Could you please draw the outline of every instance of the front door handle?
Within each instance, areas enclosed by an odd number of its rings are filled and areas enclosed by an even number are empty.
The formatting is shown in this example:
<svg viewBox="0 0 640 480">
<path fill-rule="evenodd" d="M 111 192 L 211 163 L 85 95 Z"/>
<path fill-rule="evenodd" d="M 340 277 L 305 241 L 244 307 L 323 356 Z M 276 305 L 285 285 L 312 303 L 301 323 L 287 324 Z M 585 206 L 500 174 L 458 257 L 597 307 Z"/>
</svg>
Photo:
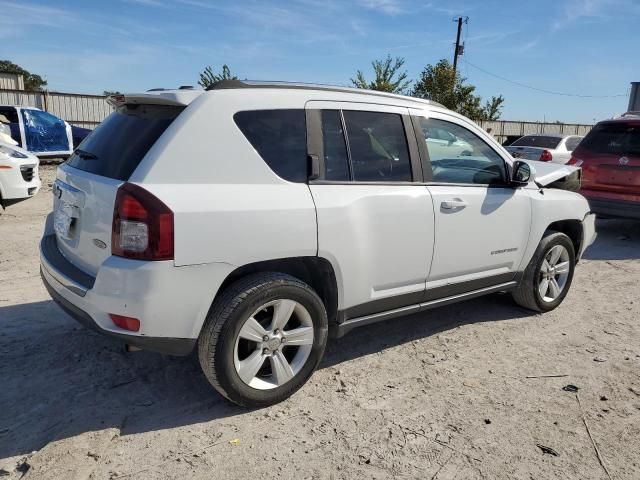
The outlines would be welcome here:
<svg viewBox="0 0 640 480">
<path fill-rule="evenodd" d="M 450 200 L 446 200 L 441 203 L 441 208 L 446 210 L 461 209 L 467 206 L 468 204 L 467 202 L 463 200 L 458 198 L 455 198 Z"/>
</svg>

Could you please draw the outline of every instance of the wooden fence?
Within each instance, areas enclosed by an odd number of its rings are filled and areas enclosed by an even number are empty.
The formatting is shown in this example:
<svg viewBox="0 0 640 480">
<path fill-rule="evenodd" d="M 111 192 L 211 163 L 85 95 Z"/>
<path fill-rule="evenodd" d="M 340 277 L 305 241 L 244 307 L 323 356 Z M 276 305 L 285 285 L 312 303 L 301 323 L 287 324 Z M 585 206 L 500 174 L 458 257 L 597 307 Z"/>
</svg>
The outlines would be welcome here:
<svg viewBox="0 0 640 480">
<path fill-rule="evenodd" d="M 32 106 L 51 113 L 74 125 L 92 129 L 114 110 L 106 101 L 106 97 L 98 95 L 91 95 L 57 92 L 31 92 L 19 90 L 0 89 L 0 105 Z"/>
</svg>

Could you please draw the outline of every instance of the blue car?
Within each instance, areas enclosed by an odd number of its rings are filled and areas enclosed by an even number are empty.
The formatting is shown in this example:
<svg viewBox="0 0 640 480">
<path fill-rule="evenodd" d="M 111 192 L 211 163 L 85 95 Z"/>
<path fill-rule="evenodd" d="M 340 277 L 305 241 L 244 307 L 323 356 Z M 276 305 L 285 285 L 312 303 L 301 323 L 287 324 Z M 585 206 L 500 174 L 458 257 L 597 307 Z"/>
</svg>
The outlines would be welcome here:
<svg viewBox="0 0 640 480">
<path fill-rule="evenodd" d="M 4 105 L 0 105 L 0 113 L 8 119 L 12 138 L 24 149 L 40 157 L 68 157 L 82 140 L 89 134 L 91 130 L 70 125 L 65 121 L 49 113 L 33 107 Z"/>
</svg>

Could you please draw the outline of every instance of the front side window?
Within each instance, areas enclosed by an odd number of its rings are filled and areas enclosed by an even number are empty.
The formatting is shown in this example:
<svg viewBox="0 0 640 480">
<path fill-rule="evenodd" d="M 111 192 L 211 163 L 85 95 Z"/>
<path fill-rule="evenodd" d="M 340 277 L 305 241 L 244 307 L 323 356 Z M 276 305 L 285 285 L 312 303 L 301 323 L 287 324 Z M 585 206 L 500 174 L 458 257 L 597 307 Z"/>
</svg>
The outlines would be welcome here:
<svg viewBox="0 0 640 480">
<path fill-rule="evenodd" d="M 412 180 L 408 147 L 401 115 L 388 113 L 357 111 L 343 111 L 351 160 L 353 180 L 364 182 L 404 181 L 408 182 Z"/>
<path fill-rule="evenodd" d="M 484 141 L 469 130 L 457 124 L 437 119 L 428 119 L 420 117 L 419 121 L 430 160 L 434 182 L 438 183 L 487 184 L 505 184 L 506 174 L 504 160 Z"/>
<path fill-rule="evenodd" d="M 305 113 L 303 109 L 282 109 L 278 110 L 258 110 L 237 112 L 233 117 L 236 124 L 247 139 L 270 168 L 280 177 L 291 182 L 305 182 L 308 177 L 306 137 L 306 124 Z"/>
</svg>

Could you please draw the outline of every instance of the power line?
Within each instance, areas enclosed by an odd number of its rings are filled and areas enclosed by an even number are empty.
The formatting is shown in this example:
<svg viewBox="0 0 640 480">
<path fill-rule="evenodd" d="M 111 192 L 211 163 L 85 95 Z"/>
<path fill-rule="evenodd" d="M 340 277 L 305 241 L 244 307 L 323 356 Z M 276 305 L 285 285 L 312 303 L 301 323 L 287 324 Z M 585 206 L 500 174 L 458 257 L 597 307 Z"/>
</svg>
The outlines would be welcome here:
<svg viewBox="0 0 640 480">
<path fill-rule="evenodd" d="M 478 66 L 473 64 L 464 58 L 463 61 L 468 65 L 486 74 L 510 83 L 526 88 L 543 93 L 561 96 L 585 98 L 605 98 L 626 97 L 628 93 L 611 95 L 587 95 L 567 93 L 548 90 L 539 88 L 503 77 L 497 74 L 488 71 Z"/>
</svg>

